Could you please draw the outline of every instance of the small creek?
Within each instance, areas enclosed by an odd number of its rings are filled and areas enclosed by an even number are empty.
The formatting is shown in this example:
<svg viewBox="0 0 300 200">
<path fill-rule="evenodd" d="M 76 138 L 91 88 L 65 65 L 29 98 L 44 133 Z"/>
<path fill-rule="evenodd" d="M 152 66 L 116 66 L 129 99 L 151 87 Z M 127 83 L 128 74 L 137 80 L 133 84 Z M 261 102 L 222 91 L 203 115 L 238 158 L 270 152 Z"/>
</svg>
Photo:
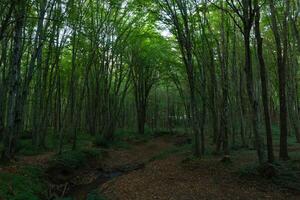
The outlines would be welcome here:
<svg viewBox="0 0 300 200">
<path fill-rule="evenodd" d="M 125 174 L 124 172 L 116 171 L 114 172 L 100 172 L 95 180 L 88 184 L 80 185 L 74 187 L 70 189 L 66 196 L 72 197 L 72 199 L 77 200 L 86 200 L 89 193 L 95 190 L 108 181 L 116 177 L 118 177 Z"/>
<path fill-rule="evenodd" d="M 55 169 L 49 172 L 48 177 L 50 174 L 50 181 L 51 185 L 49 195 L 47 199 L 52 200 L 56 199 L 58 197 L 71 197 L 72 200 L 87 200 L 88 194 L 100 188 L 103 184 L 112 179 L 129 173 L 133 171 L 138 170 L 144 168 L 145 164 L 143 163 L 139 163 L 137 164 L 128 164 L 118 167 L 114 169 L 105 170 L 99 169 L 93 169 L 85 170 L 85 174 L 79 171 L 66 171 L 66 169 Z M 75 176 L 78 181 L 91 177 L 91 180 L 86 183 L 80 183 L 74 184 L 74 180 Z M 66 179 L 63 181 L 62 176 Z"/>
</svg>

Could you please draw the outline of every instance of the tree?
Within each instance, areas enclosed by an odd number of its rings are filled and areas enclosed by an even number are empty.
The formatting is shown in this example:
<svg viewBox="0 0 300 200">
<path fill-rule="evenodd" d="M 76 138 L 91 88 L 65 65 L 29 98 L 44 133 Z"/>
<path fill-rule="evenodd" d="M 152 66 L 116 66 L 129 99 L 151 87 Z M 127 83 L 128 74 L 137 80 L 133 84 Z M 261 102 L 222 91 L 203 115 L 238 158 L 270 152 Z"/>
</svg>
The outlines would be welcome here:
<svg viewBox="0 0 300 200">
<path fill-rule="evenodd" d="M 237 21 L 235 16 L 232 15 L 230 11 L 227 11 L 230 15 L 232 19 L 236 24 L 239 28 L 243 35 L 244 40 L 245 54 L 245 62 L 246 84 L 247 92 L 249 101 L 251 108 L 251 117 L 252 127 L 255 138 L 255 144 L 259 161 L 261 164 L 264 160 L 263 141 L 259 132 L 258 123 L 258 102 L 256 98 L 255 99 L 254 89 L 253 72 L 252 59 L 250 41 L 250 35 L 254 21 L 255 11 L 253 7 L 253 0 L 246 0 L 242 1 L 238 0 L 235 4 L 233 1 L 226 0 L 227 4 L 231 9 L 237 16 L 241 23 L 241 24 Z"/>
<path fill-rule="evenodd" d="M 164 45 L 164 40 L 158 34 L 154 32 L 151 29 L 137 35 L 133 35 L 132 41 L 131 54 L 131 62 L 130 64 L 132 68 L 132 77 L 136 108 L 137 114 L 138 134 L 144 134 L 145 130 L 146 115 L 147 111 L 148 99 L 150 92 L 154 84 L 158 81 L 159 75 L 158 71 L 161 66 L 161 63 L 163 63 L 164 53 L 168 51 L 166 51 L 166 45 Z"/>
<path fill-rule="evenodd" d="M 279 27 L 278 20 L 278 14 L 273 0 L 269 0 L 269 4 L 271 13 L 271 23 L 272 29 L 274 36 L 276 45 L 277 61 L 279 88 L 280 112 L 280 151 L 279 155 L 280 159 L 284 160 L 288 160 L 287 139 L 288 132 L 287 121 L 287 111 L 286 90 L 286 70 L 288 54 L 287 49 L 288 51 L 288 19 L 290 8 L 290 1 L 286 0 L 284 4 L 284 10 L 282 22 L 282 29 L 280 32 Z"/>
<path fill-rule="evenodd" d="M 272 133 L 270 116 L 269 105 L 268 100 L 269 102 L 269 95 L 267 83 L 267 73 L 264 59 L 263 54 L 263 40 L 261 36 L 260 29 L 260 7 L 258 3 L 258 0 L 254 0 L 255 18 L 255 34 L 257 46 L 257 52 L 260 68 L 260 73 L 262 89 L 262 95 L 264 112 L 264 116 L 266 132 L 267 139 L 268 159 L 269 163 L 274 161 L 273 146 Z"/>
<path fill-rule="evenodd" d="M 11 65 L 9 71 L 9 76 L 8 99 L 9 103 L 7 109 L 7 130 L 4 136 L 4 151 L 2 155 L 4 159 L 10 159 L 14 156 L 16 149 L 18 133 L 20 131 L 19 127 L 20 117 L 20 110 L 18 110 L 19 99 L 20 95 L 21 67 L 22 45 L 23 30 L 24 24 L 25 8 L 26 4 L 22 1 L 16 1 L 15 7 L 13 15 L 15 20 L 14 31 L 13 47 L 13 51 L 11 59 Z"/>
<path fill-rule="evenodd" d="M 199 145 L 200 139 L 198 119 L 198 108 L 196 100 L 195 83 L 195 70 L 193 58 L 193 49 L 192 38 L 193 32 L 191 24 L 191 6 L 194 4 L 189 0 L 157 0 L 158 3 L 164 12 L 163 15 L 164 19 L 172 28 L 173 32 L 176 37 L 180 49 L 183 62 L 185 66 L 186 72 L 188 78 L 189 88 L 190 101 L 191 119 L 191 127 L 192 127 L 195 139 L 195 148 L 194 152 L 196 156 L 200 156 L 200 150 Z"/>
</svg>

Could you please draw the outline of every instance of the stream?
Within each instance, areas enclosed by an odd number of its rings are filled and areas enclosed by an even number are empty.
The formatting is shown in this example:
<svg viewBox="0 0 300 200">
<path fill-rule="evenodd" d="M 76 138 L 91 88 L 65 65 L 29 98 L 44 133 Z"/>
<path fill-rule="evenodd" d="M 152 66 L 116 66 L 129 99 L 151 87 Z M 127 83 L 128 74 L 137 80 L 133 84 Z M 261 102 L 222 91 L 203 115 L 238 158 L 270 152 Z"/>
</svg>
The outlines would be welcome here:
<svg viewBox="0 0 300 200">
<path fill-rule="evenodd" d="M 114 169 L 105 170 L 101 169 L 88 169 L 84 171 L 67 171 L 64 169 L 57 169 L 48 172 L 48 176 L 51 176 L 49 179 L 51 187 L 49 187 L 48 196 L 47 200 L 54 200 L 57 198 L 65 197 L 74 200 L 87 200 L 88 194 L 96 190 L 102 186 L 105 183 L 117 177 L 130 173 L 130 172 L 144 168 L 145 164 L 143 163 L 138 163 L 136 164 L 128 164 L 118 167 Z M 87 183 L 75 183 L 74 178 L 80 181 L 90 177 L 90 180 L 87 181 Z M 62 181 L 64 177 L 66 181 Z M 55 175 L 53 174 L 58 173 Z"/>
<path fill-rule="evenodd" d="M 114 172 L 109 172 L 111 173 L 105 172 L 99 172 L 99 173 L 96 179 L 92 182 L 88 184 L 80 185 L 74 187 L 70 189 L 66 196 L 71 197 L 72 197 L 73 200 L 86 200 L 89 193 L 95 190 L 101 186 L 101 185 L 114 178 L 119 176 L 124 175 L 124 172 L 116 171 Z"/>
</svg>

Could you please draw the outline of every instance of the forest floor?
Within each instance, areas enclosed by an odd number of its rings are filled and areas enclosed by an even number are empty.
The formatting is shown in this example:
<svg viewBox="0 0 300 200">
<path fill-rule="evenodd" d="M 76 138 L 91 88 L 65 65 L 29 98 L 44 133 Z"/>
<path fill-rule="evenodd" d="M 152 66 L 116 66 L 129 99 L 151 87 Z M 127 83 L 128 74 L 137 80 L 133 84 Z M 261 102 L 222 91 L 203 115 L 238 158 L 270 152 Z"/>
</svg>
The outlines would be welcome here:
<svg viewBox="0 0 300 200">
<path fill-rule="evenodd" d="M 254 150 L 245 149 L 231 150 L 231 162 L 222 162 L 222 156 L 218 155 L 213 155 L 211 151 L 205 156 L 200 159 L 192 156 L 190 140 L 186 136 L 178 135 L 164 135 L 159 137 L 153 137 L 146 141 L 132 141 L 128 142 L 129 146 L 125 148 L 111 148 L 101 149 L 103 156 L 99 157 L 100 164 L 96 162 L 91 166 L 80 168 L 83 162 L 80 158 L 78 163 L 74 163 L 75 157 L 80 157 L 80 154 L 67 154 L 67 161 L 78 166 L 67 173 L 77 177 L 72 177 L 71 183 L 75 178 L 81 181 L 87 177 L 90 181 L 86 184 L 79 184 L 68 192 L 65 199 L 83 200 L 86 199 L 99 200 L 90 196 L 88 194 L 95 191 L 101 195 L 100 200 L 177 200 L 206 200 L 259 199 L 300 199 L 299 185 L 293 183 L 294 178 L 298 180 L 299 176 L 292 173 L 288 170 L 280 175 L 280 179 L 276 179 L 268 177 L 261 177 L 259 173 L 256 173 L 256 154 Z M 1 194 L 12 193 L 7 195 L 8 197 L 22 195 L 27 189 L 23 184 L 34 185 L 40 181 L 34 174 L 35 182 L 29 182 L 20 178 L 24 176 L 29 176 L 21 169 L 25 166 L 38 166 L 44 169 L 49 168 L 50 161 L 56 156 L 54 152 L 44 152 L 44 154 L 28 156 L 19 156 L 18 161 L 0 169 L 0 200 L 10 200 L 10 198 L 1 199 Z M 292 158 L 289 164 L 292 163 L 294 167 L 297 166 L 298 174 L 300 167 L 300 144 L 293 143 L 289 147 L 289 151 Z M 6 189 L 1 189 L 1 177 L 3 182 L 11 182 Z M 36 174 L 36 168 L 27 168 L 28 173 Z M 38 193 L 46 189 L 42 187 L 37 190 L 33 190 L 32 193 Z M 7 176 L 7 173 L 14 174 L 20 174 L 21 176 Z M 290 187 L 285 187 L 291 185 L 297 187 L 297 191 Z M 53 171 L 52 176 L 56 176 L 59 171 Z M 14 188 L 18 188 L 20 194 L 17 193 Z M 274 149 L 278 149 L 277 144 Z M 22 183 L 14 182 L 16 180 Z"/>
<path fill-rule="evenodd" d="M 190 158 L 191 150 L 184 147 L 177 151 L 176 142 L 176 138 L 164 137 L 154 140 L 144 145 L 136 145 L 132 150 L 117 152 L 112 152 L 112 161 L 118 163 L 135 162 L 139 160 L 145 160 L 153 157 L 153 161 L 148 163 L 144 168 L 113 179 L 102 185 L 99 189 L 108 199 L 115 200 L 152 200 L 156 199 L 163 200 L 197 200 L 226 199 L 230 200 L 235 199 L 293 199 L 300 199 L 300 194 L 289 190 L 285 190 L 266 180 L 251 179 L 246 180 L 240 177 L 240 170 L 249 166 L 255 162 L 256 156 L 255 151 L 246 150 L 232 153 L 232 163 L 223 163 L 219 156 L 211 156 L 200 159 Z M 290 149 L 291 151 L 299 149 L 298 146 Z"/>
</svg>

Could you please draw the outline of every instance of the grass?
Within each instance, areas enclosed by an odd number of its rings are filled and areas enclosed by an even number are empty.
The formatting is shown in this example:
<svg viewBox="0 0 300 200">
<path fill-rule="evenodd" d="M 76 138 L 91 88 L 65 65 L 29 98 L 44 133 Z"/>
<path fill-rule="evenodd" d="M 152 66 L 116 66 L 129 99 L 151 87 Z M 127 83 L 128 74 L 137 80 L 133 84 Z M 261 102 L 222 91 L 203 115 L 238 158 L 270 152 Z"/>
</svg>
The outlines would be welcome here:
<svg viewBox="0 0 300 200">
<path fill-rule="evenodd" d="M 42 178 L 43 174 L 43 170 L 41 168 L 34 166 L 25 166 L 16 172 L 0 172 L 0 199 L 15 200 L 26 200 L 24 199 L 33 200 L 39 200 L 46 190 L 46 186 Z"/>
</svg>

